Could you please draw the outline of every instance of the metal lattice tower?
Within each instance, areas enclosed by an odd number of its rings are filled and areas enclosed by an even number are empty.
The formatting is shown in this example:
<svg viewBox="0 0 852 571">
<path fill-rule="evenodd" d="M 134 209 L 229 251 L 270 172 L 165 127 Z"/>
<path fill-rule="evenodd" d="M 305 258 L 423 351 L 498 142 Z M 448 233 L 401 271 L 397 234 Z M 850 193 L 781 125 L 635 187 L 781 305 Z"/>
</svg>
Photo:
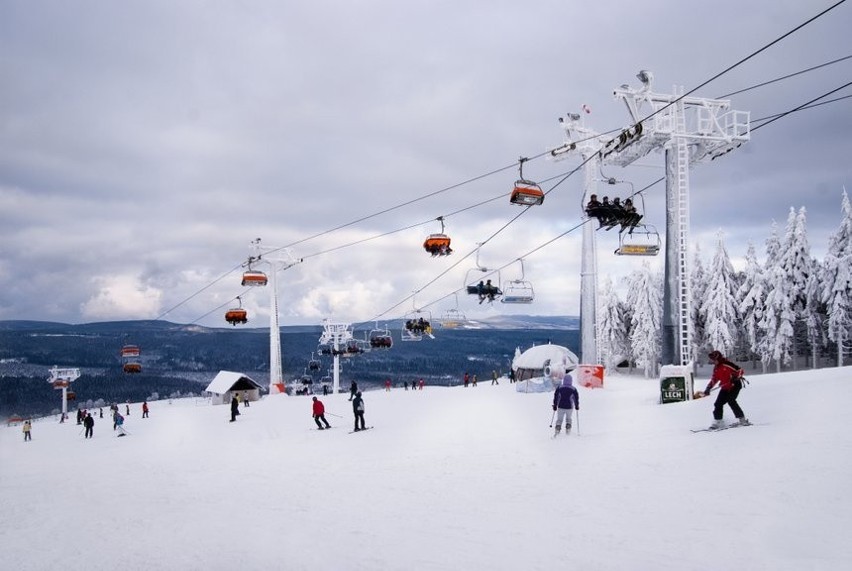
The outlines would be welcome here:
<svg viewBox="0 0 852 571">
<path fill-rule="evenodd" d="M 60 368 L 55 366 L 49 369 L 50 376 L 46 381 L 52 384 L 54 388 L 61 389 L 62 393 L 61 400 L 63 418 L 67 415 L 67 411 L 68 390 L 72 383 L 81 376 L 81 372 L 79 368 Z"/>
<path fill-rule="evenodd" d="M 689 168 L 691 164 L 719 157 L 737 148 L 750 139 L 750 119 L 749 112 L 730 110 L 730 101 L 683 96 L 683 89 L 674 88 L 672 94 L 652 93 L 653 74 L 643 69 L 637 76 L 643 86 L 637 89 L 625 84 L 613 91 L 614 97 L 625 101 L 632 123 L 616 137 L 601 142 L 601 136 L 588 129 L 578 129 L 580 115 L 569 115 L 569 121 L 559 120 L 566 132 L 566 143 L 550 152 L 553 158 L 561 158 L 576 150 L 589 157 L 589 145 L 596 145 L 601 164 L 612 164 L 624 167 L 654 151 L 664 150 L 666 157 L 666 250 L 662 360 L 664 364 L 688 364 L 693 358 L 691 282 L 688 259 L 689 231 Z M 583 360 L 592 355 L 599 357 L 597 345 L 597 325 L 583 325 L 583 308 L 596 308 L 597 280 L 586 275 L 590 272 L 596 274 L 594 232 L 587 223 L 584 227 L 583 259 L 581 291 L 581 328 Z M 589 192 L 589 167 L 595 161 L 587 160 L 586 193 Z M 586 256 L 591 256 L 592 263 L 587 265 Z"/>
<path fill-rule="evenodd" d="M 339 361 L 341 350 L 339 348 L 353 338 L 351 326 L 349 323 L 336 323 L 325 319 L 323 322 L 323 332 L 319 339 L 319 343 L 324 344 L 328 344 L 332 346 L 333 364 L 333 394 L 339 393 L 339 376 L 340 370 Z"/>
<path fill-rule="evenodd" d="M 683 137 L 675 137 L 672 142 L 674 161 L 667 154 L 667 166 L 673 170 L 673 181 L 667 185 L 667 199 L 671 196 L 674 200 L 666 200 L 673 203 L 669 209 L 674 214 L 673 235 L 670 240 L 674 243 L 675 267 L 672 277 L 675 281 L 676 295 L 669 291 L 663 298 L 677 299 L 677 306 L 675 338 L 678 342 L 678 351 L 663 361 L 675 364 L 685 365 L 692 360 L 693 354 L 691 276 L 688 252 L 689 222 L 689 163 L 687 139 Z M 684 132 L 685 128 L 683 99 L 675 103 L 676 111 L 677 132 Z M 666 252 L 668 257 L 670 250 L 668 246 Z M 670 281 L 667 276 L 666 283 Z"/>
</svg>

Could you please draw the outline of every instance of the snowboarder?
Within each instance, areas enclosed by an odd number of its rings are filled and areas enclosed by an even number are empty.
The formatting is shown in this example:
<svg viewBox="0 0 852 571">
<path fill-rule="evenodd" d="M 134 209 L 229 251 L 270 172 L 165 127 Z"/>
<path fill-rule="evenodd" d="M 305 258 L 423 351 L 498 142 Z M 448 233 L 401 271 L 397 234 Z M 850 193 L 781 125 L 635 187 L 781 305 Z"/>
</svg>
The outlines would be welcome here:
<svg viewBox="0 0 852 571">
<path fill-rule="evenodd" d="M 85 429 L 85 438 L 93 438 L 93 427 L 95 423 L 92 414 L 87 414 L 83 422 Z"/>
<path fill-rule="evenodd" d="M 230 405 L 231 413 L 231 417 L 230 422 L 235 422 L 236 416 L 240 414 L 239 409 L 239 400 L 236 394 L 234 394 L 231 401 Z"/>
<path fill-rule="evenodd" d="M 366 430 L 364 415 L 364 404 L 361 392 L 357 390 L 353 403 L 353 409 L 355 421 L 354 431 Z M 360 423 L 360 429 L 359 426 L 359 421 Z"/>
<path fill-rule="evenodd" d="M 29 420 L 25 420 L 22 428 L 24 440 L 25 441 L 31 440 L 31 421 Z"/>
<path fill-rule="evenodd" d="M 313 417 L 319 429 L 322 430 L 326 428 L 331 428 L 330 424 L 329 424 L 324 415 L 324 406 L 322 402 L 316 396 L 312 397 L 313 402 L 312 409 Z M 324 425 L 326 426 L 321 425 L 321 420 Z"/>
<path fill-rule="evenodd" d="M 115 418 L 115 425 L 119 432 L 118 437 L 126 436 L 126 432 L 123 427 L 124 417 L 116 409 Z"/>
<path fill-rule="evenodd" d="M 728 360 L 717 349 L 707 355 L 714 367 L 710 381 L 704 391 L 704 395 L 708 396 L 715 385 L 720 383 L 720 390 L 715 402 L 713 412 L 714 421 L 709 428 L 715 430 L 724 427 L 723 414 L 723 406 L 728 404 L 738 421 L 738 425 L 750 425 L 749 421 L 744 414 L 736 399 L 743 386 L 742 376 L 744 372 L 739 366 Z"/>
<path fill-rule="evenodd" d="M 573 381 L 571 375 L 566 372 L 564 376 L 560 387 L 555 390 L 552 407 L 557 413 L 554 436 L 558 436 L 560 432 L 562 423 L 564 418 L 565 424 L 565 435 L 570 434 L 572 426 L 572 419 L 573 409 L 579 410 L 579 394 L 577 390 L 573 385 Z"/>
</svg>

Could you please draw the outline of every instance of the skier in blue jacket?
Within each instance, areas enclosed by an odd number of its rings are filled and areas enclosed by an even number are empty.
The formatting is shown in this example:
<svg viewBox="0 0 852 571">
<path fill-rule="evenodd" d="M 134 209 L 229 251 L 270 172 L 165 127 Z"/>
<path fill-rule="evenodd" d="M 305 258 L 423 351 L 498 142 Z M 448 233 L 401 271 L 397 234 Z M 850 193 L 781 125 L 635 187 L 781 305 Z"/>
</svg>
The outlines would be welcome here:
<svg viewBox="0 0 852 571">
<path fill-rule="evenodd" d="M 557 412 L 554 436 L 558 436 L 560 432 L 562 423 L 564 418 L 565 424 L 565 431 L 566 435 L 570 433 L 572 426 L 572 409 L 579 410 L 579 394 L 576 388 L 572 384 L 572 378 L 570 374 L 566 372 L 564 376 L 560 387 L 555 390 L 553 401 L 553 410 Z"/>
</svg>

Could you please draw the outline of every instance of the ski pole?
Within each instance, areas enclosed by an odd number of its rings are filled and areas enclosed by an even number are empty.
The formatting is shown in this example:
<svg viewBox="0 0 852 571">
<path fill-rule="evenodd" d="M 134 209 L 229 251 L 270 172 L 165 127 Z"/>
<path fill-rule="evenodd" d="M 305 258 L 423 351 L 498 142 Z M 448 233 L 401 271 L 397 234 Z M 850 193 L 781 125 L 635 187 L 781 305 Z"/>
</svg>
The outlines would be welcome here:
<svg viewBox="0 0 852 571">
<path fill-rule="evenodd" d="M 325 413 L 338 418 L 344 418 L 340 415 L 339 415 L 333 413 L 327 412 Z"/>
<path fill-rule="evenodd" d="M 554 409 L 553 412 L 551 421 L 550 426 L 552 429 L 553 425 L 553 421 L 556 413 L 556 409 Z M 557 396 L 557 400 L 556 407 L 558 408 L 559 403 L 561 399 L 561 395 L 560 394 L 558 398 Z"/>
<path fill-rule="evenodd" d="M 579 409 L 576 409 L 577 423 L 577 433 L 576 431 L 577 436 L 580 436 L 580 424 Z"/>
</svg>

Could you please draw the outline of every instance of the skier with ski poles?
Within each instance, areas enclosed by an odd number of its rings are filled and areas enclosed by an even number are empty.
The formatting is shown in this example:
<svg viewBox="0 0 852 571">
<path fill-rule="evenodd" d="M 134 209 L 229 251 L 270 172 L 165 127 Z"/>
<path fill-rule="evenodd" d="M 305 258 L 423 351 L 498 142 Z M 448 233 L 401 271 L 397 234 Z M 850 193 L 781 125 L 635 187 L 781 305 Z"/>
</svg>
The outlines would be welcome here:
<svg viewBox="0 0 852 571">
<path fill-rule="evenodd" d="M 572 427 L 572 412 L 575 408 L 579 412 L 579 394 L 577 390 L 573 385 L 571 374 L 566 372 L 564 376 L 560 387 L 555 390 L 552 408 L 557 414 L 555 428 L 554 437 L 558 436 L 561 430 L 561 426 L 564 419 L 565 425 L 565 434 L 569 435 Z"/>
<path fill-rule="evenodd" d="M 704 395 L 708 396 L 716 383 L 720 384 L 720 390 L 715 402 L 713 412 L 714 421 L 708 429 L 717 430 L 724 426 L 723 415 L 723 406 L 728 404 L 738 421 L 738 425 L 747 425 L 751 424 L 738 404 L 736 399 L 743 386 L 743 370 L 736 364 L 726 359 L 720 351 L 714 349 L 708 356 L 714 367 L 710 381 L 704 391 Z"/>
<path fill-rule="evenodd" d="M 313 403 L 312 408 L 313 417 L 317 425 L 319 430 L 323 430 L 331 427 L 325 417 L 325 411 L 323 403 L 315 395 L 312 398 Z M 324 423 L 324 427 L 322 423 Z"/>
</svg>

